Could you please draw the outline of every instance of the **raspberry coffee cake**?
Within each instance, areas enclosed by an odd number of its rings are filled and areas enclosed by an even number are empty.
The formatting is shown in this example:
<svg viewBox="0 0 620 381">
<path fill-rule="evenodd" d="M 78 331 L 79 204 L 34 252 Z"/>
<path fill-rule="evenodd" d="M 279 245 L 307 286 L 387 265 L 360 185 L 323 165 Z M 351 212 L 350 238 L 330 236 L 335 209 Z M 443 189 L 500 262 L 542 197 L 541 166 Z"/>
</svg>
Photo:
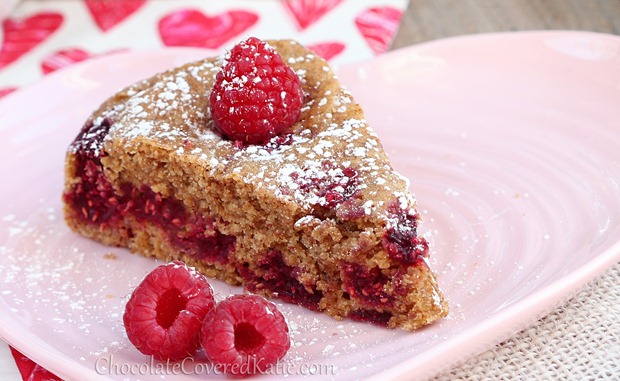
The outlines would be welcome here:
<svg viewBox="0 0 620 381">
<path fill-rule="evenodd" d="M 393 170 L 376 134 L 366 123 L 362 109 L 339 82 L 325 61 L 294 41 L 262 41 L 251 37 L 221 57 L 209 58 L 168 71 L 124 89 L 107 100 L 91 115 L 68 150 L 66 158 L 66 183 L 63 197 L 66 221 L 74 231 L 109 245 L 127 247 L 135 252 L 165 260 L 181 260 L 209 275 L 265 296 L 276 297 L 340 319 L 345 318 L 413 330 L 447 315 L 447 307 L 428 262 L 428 243 L 418 232 L 419 217 L 407 180 Z"/>
</svg>

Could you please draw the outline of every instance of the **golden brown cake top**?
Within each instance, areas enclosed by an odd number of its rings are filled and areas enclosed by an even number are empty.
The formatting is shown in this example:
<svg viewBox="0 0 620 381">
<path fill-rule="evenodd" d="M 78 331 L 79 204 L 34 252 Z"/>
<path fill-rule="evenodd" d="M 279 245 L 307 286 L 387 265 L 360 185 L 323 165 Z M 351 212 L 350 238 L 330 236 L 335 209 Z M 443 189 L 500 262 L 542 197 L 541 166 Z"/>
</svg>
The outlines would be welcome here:
<svg viewBox="0 0 620 381">
<path fill-rule="evenodd" d="M 377 136 L 364 118 L 363 112 L 350 93 L 342 87 L 331 69 L 324 60 L 294 41 L 268 41 L 300 78 L 304 94 L 304 103 L 299 120 L 282 134 L 271 139 L 264 145 L 242 145 L 218 134 L 209 115 L 209 94 L 217 74 L 224 61 L 224 57 L 209 58 L 168 71 L 123 90 L 106 102 L 92 117 L 95 125 L 111 120 L 112 126 L 103 144 L 112 140 L 121 141 L 130 153 L 146 143 L 191 160 L 212 175 L 234 177 L 258 190 L 267 190 L 284 200 L 296 203 L 308 214 L 319 209 L 340 219 L 362 221 L 371 216 L 388 220 L 394 217 L 390 209 L 397 207 L 414 215 L 415 200 L 408 190 L 408 181 L 393 170 Z M 90 147 L 97 150 L 103 147 Z"/>
</svg>

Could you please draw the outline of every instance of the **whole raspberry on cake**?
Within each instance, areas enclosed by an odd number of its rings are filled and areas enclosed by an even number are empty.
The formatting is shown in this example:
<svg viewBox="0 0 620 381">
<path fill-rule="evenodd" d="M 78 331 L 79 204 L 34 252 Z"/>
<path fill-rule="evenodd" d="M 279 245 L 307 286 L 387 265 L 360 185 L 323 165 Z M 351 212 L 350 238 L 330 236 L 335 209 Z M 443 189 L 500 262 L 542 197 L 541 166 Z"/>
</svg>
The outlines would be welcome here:
<svg viewBox="0 0 620 381">
<path fill-rule="evenodd" d="M 263 143 L 295 123 L 299 117 L 303 101 L 303 94 L 300 80 L 296 73 L 282 61 L 280 55 L 264 42 L 256 38 L 249 38 L 233 48 L 227 57 L 226 62 L 216 76 L 210 95 L 210 105 L 211 116 L 215 126 L 226 136 L 247 143 Z"/>
<path fill-rule="evenodd" d="M 230 68 L 231 54 L 191 63 L 144 80 L 113 95 L 91 115 L 68 150 L 66 161 L 66 180 L 63 198 L 67 224 L 76 232 L 109 245 L 124 246 L 140 254 L 168 260 L 182 260 L 208 276 L 243 285 L 250 292 L 276 297 L 332 316 L 413 330 L 447 315 L 447 307 L 428 262 L 428 243 L 418 233 L 419 216 L 407 180 L 393 170 L 377 136 L 366 122 L 361 108 L 341 85 L 325 61 L 293 40 L 269 41 L 262 47 L 297 75 L 303 96 L 298 112 L 288 104 L 271 114 L 258 113 L 257 120 L 265 117 L 267 125 L 255 124 L 231 132 L 214 122 L 217 96 L 231 97 L 215 85 L 234 70 Z M 271 71 L 268 67 L 250 82 L 271 81 L 267 89 L 277 81 L 262 77 Z M 243 105 L 243 101 L 227 108 L 234 115 Z M 274 115 L 284 115 L 283 122 L 273 128 Z M 246 73 L 234 81 L 248 83 Z M 294 84 L 284 96 L 295 94 Z"/>
</svg>

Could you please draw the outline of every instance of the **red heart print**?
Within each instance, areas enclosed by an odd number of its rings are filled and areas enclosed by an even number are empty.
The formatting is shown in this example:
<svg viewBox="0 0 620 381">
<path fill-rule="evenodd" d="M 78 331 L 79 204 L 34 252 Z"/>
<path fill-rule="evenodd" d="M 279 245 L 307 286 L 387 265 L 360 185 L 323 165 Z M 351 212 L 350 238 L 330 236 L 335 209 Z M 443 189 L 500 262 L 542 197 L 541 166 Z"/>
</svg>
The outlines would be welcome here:
<svg viewBox="0 0 620 381">
<path fill-rule="evenodd" d="M 77 48 L 70 48 L 68 49 L 59 50 L 45 57 L 41 63 L 41 68 L 44 74 L 47 74 L 60 69 L 85 60 L 94 57 L 123 52 L 129 49 L 121 48 L 115 49 L 99 54 L 92 54 L 84 50 Z"/>
<path fill-rule="evenodd" d="M 49 55 L 42 60 L 41 66 L 43 73 L 46 74 L 57 70 L 70 65 L 74 63 L 83 61 L 91 57 L 89 53 L 80 49 L 74 48 L 72 49 L 66 49 L 57 51 Z"/>
<path fill-rule="evenodd" d="M 61 381 L 61 379 L 37 364 L 12 347 L 10 349 L 23 380 L 42 381 Z"/>
<path fill-rule="evenodd" d="M 312 50 L 318 55 L 328 61 L 339 54 L 345 49 L 345 44 L 338 42 L 326 42 L 324 43 L 320 43 L 308 45 L 307 47 Z"/>
<path fill-rule="evenodd" d="M 5 88 L 0 88 L 0 99 L 18 89 L 16 88 L 18 87 L 3 87 Z"/>
<path fill-rule="evenodd" d="M 132 14 L 145 4 L 146 0 L 86 0 L 86 6 L 93 17 L 95 22 L 101 30 L 105 32 L 112 28 Z"/>
<path fill-rule="evenodd" d="M 241 10 L 233 10 L 214 16 L 209 16 L 197 10 L 191 9 L 183 9 L 169 14 L 160 19 L 158 27 L 160 35 L 165 46 L 183 46 L 200 47 L 214 49 L 218 48 L 228 41 L 244 32 L 258 21 L 259 17 L 257 14 L 247 11 Z"/>
<path fill-rule="evenodd" d="M 7 66 L 34 48 L 45 40 L 60 27 L 63 21 L 63 17 L 61 14 L 52 12 L 42 12 L 21 20 L 17 20 L 10 18 L 5 19 L 2 24 L 4 39 L 0 52 L 0 68 Z"/>
<path fill-rule="evenodd" d="M 392 7 L 387 6 L 383 7 L 377 7 L 369 8 L 360 13 L 355 19 L 355 23 L 358 29 L 368 44 L 375 54 L 381 54 L 388 50 L 393 37 L 397 30 L 402 16 L 402 11 Z"/>
<path fill-rule="evenodd" d="M 285 0 L 284 5 L 291 13 L 299 29 L 301 30 L 305 29 L 336 7 L 343 0 Z"/>
</svg>

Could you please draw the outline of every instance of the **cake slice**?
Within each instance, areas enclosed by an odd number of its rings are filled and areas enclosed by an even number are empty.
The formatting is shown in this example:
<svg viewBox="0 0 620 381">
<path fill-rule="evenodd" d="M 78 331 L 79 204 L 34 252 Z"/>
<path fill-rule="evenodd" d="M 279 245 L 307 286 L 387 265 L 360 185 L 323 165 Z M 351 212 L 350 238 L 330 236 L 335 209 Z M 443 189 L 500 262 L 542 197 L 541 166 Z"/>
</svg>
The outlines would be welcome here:
<svg viewBox="0 0 620 381">
<path fill-rule="evenodd" d="M 64 208 L 66 222 L 76 232 L 109 245 L 127 247 L 134 252 L 164 260 L 182 260 L 206 274 L 265 296 L 276 297 L 335 317 L 375 323 L 387 327 L 414 330 L 447 315 L 447 307 L 428 262 L 428 243 L 418 233 L 419 215 L 407 179 L 393 170 L 378 138 L 366 122 L 361 108 L 341 85 L 325 61 L 296 42 L 285 40 L 268 42 L 300 79 L 304 100 L 297 120 L 274 136 L 252 144 L 226 137 L 216 127 L 210 113 L 210 95 L 218 72 L 227 60 L 222 57 L 207 58 L 160 74 L 129 87 L 112 96 L 91 115 L 67 151 Z"/>
</svg>

